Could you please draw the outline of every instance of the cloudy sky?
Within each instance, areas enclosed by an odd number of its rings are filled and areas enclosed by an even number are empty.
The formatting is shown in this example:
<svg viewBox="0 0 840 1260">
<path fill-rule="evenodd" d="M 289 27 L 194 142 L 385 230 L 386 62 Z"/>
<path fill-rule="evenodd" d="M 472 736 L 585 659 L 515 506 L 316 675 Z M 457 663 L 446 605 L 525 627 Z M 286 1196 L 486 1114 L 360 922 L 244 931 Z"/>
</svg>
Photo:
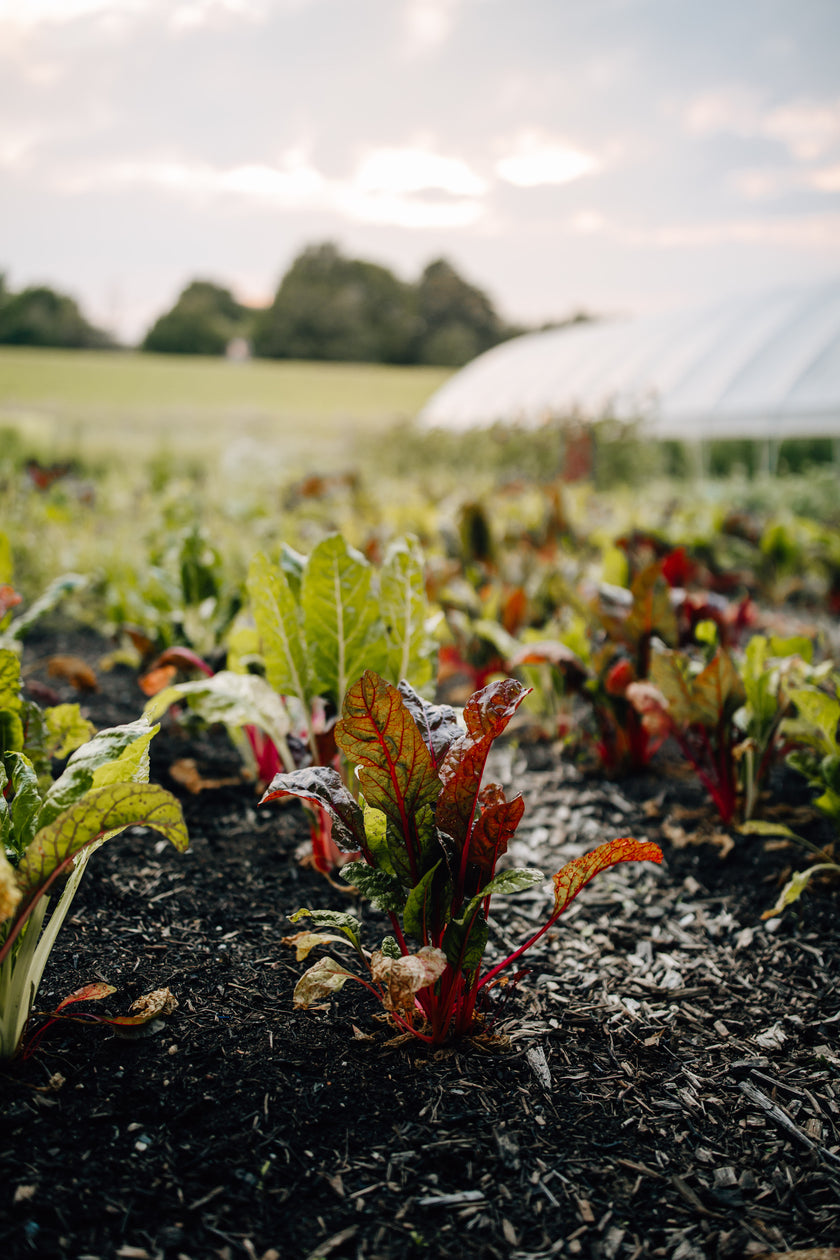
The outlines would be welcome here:
<svg viewBox="0 0 840 1260">
<path fill-rule="evenodd" d="M 89 317 L 133 340 L 196 277 L 215 279 L 251 302 L 268 301 L 288 264 L 305 244 L 331 239 L 350 254 L 380 261 L 408 280 L 441 254 L 490 294 L 506 317 L 534 323 L 583 307 L 600 312 L 646 312 L 772 286 L 806 283 L 840 274 L 840 4 L 835 0 L 0 0 L 0 265 L 13 289 L 42 280 L 74 294 Z"/>
</svg>

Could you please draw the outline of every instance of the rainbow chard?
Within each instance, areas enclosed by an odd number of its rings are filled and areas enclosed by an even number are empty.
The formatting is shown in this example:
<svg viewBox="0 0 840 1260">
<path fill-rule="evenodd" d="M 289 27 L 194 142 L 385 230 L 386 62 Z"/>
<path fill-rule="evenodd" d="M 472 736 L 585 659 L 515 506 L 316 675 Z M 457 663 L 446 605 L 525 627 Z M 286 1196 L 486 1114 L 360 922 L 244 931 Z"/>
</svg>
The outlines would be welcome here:
<svg viewBox="0 0 840 1260">
<path fill-rule="evenodd" d="M 6 749 L 0 761 L 0 998 L 0 1060 L 17 1055 L 46 963 L 93 851 L 130 825 L 142 825 L 159 831 L 181 850 L 187 848 L 188 838 L 179 802 L 160 786 L 148 784 L 148 745 L 157 729 L 143 720 L 100 732 L 75 750 L 61 776 L 43 789 L 27 751 Z M 7 704 L 0 713 L 0 720 L 10 712 Z M 49 908 L 62 884 L 50 914 Z"/>
<path fill-rule="evenodd" d="M 498 976 L 546 933 L 589 879 L 621 861 L 661 860 L 661 851 L 653 843 L 617 839 L 567 864 L 554 876 L 555 902 L 544 924 L 504 959 L 490 967 L 483 966 L 492 898 L 515 893 L 545 881 L 542 871 L 531 868 L 497 869 L 525 809 L 520 796 L 507 800 L 500 785 L 482 783 L 488 753 L 528 691 L 511 678 L 496 682 L 473 695 L 464 709 L 464 731 L 451 708 L 428 704 L 403 681 L 397 689 L 369 669 L 347 692 L 335 740 L 350 763 L 355 763 L 363 797 L 358 804 L 334 770 L 321 767 L 275 777 L 263 801 L 294 794 L 330 812 L 336 844 L 362 856 L 342 869 L 342 876 L 389 916 L 394 932 L 370 955 L 361 945 L 360 925 L 351 914 L 302 909 L 291 920 L 313 919 L 313 929 L 285 938 L 302 960 L 318 945 L 341 943 L 353 947 L 364 974 L 357 974 L 327 955 L 302 975 L 295 991 L 295 1004 L 304 1008 L 341 988 L 351 978 L 372 990 L 398 1027 L 436 1045 L 474 1030 L 481 1021 L 476 1008 Z"/>
</svg>

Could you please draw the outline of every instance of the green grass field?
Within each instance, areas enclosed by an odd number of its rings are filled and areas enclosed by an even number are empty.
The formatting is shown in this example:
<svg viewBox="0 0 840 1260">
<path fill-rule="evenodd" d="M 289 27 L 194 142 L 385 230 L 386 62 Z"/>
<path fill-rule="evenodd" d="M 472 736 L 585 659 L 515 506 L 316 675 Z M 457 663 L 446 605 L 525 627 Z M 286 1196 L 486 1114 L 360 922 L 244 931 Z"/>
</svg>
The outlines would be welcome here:
<svg viewBox="0 0 840 1260">
<path fill-rule="evenodd" d="M 162 454 L 218 459 L 230 452 L 261 451 L 269 464 L 280 460 L 285 468 L 339 466 L 349 458 L 356 437 L 374 435 L 399 420 L 410 419 L 451 373 L 451 369 L 354 364 L 259 361 L 235 363 L 224 360 L 118 352 L 86 352 L 0 347 L 0 428 L 13 428 L 47 457 L 96 459 L 116 454 L 132 459 Z"/>
</svg>

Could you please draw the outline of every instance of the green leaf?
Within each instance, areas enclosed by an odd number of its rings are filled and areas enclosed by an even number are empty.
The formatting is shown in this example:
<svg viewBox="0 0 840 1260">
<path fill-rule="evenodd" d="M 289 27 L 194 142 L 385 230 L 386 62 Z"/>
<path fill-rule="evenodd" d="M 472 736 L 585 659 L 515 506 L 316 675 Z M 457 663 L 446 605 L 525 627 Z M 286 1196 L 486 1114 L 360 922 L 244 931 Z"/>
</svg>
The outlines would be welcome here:
<svg viewBox="0 0 840 1260">
<path fill-rule="evenodd" d="M 489 932 L 486 920 L 474 909 L 457 919 L 452 919 L 447 926 L 442 943 L 447 959 L 455 971 L 474 972 L 481 964 L 488 940 Z"/>
<path fill-rule="evenodd" d="M 434 913 L 435 907 L 431 904 L 432 894 L 432 885 L 440 865 L 438 861 L 409 892 L 403 913 L 403 925 L 406 932 L 424 942 L 428 940 L 429 931 L 438 916 Z"/>
<path fill-rule="evenodd" d="M 303 619 L 301 611 L 284 572 L 271 564 L 263 555 L 258 553 L 251 562 L 247 582 L 247 589 L 262 645 L 268 683 L 281 695 L 297 697 L 308 714 L 313 693 L 310 686 L 310 674 L 303 631 Z"/>
<path fill-rule="evenodd" d="M 349 913 L 320 909 L 299 908 L 296 912 L 289 916 L 291 922 L 296 923 L 303 918 L 311 918 L 316 927 L 326 927 L 342 932 L 358 951 L 362 951 L 360 938 L 361 926 L 357 918 Z"/>
<path fill-rule="evenodd" d="M 150 725 L 144 717 L 135 722 L 102 730 L 72 754 L 63 773 L 47 791 L 38 824 L 43 827 L 81 798 L 92 788 L 99 788 L 118 783 L 143 782 L 148 780 L 149 744 L 158 727 Z"/>
<path fill-rule="evenodd" d="M 762 920 L 766 920 L 781 914 L 787 906 L 798 900 L 815 874 L 830 871 L 840 874 L 840 866 L 833 863 L 821 863 L 794 874 L 784 887 L 776 903 L 770 910 L 763 912 L 761 916 Z"/>
<path fill-rule="evenodd" d="M 543 872 L 535 868 L 509 868 L 498 873 L 489 884 L 484 887 L 475 900 L 480 901 L 491 895 L 511 895 L 545 882 L 546 877 Z"/>
<path fill-rule="evenodd" d="M 23 896 L 13 921 L 21 925 L 57 878 L 69 869 L 75 858 L 90 846 L 111 837 L 128 826 L 141 825 L 160 831 L 181 851 L 187 848 L 189 840 L 180 805 L 176 798 L 159 786 L 128 782 L 91 789 L 84 797 L 40 829 L 25 851 L 17 869 L 17 882 Z M 0 948 L 0 963 L 10 948 L 16 933 L 10 933 Z"/>
<path fill-rule="evenodd" d="M 799 688 L 791 691 L 791 698 L 796 707 L 800 720 L 815 728 L 808 742 L 825 754 L 835 754 L 840 753 L 837 736 L 840 719 L 840 700 L 815 689 Z"/>
<path fill-rule="evenodd" d="M 184 702 L 208 724 L 221 723 L 230 728 L 238 728 L 248 725 L 255 725 L 265 732 L 277 745 L 281 745 L 290 729 L 288 713 L 279 695 L 266 680 L 258 675 L 223 670 L 208 678 L 172 685 L 154 696 L 145 706 L 144 716 L 151 721 L 158 721 L 172 704 Z"/>
<path fill-rule="evenodd" d="M 303 576 L 301 596 L 305 635 L 313 678 L 313 691 L 328 698 L 340 709 L 347 689 L 366 667 L 378 671 L 387 667 L 386 645 L 376 600 L 372 598 L 371 587 L 373 572 L 370 565 L 360 553 L 349 547 L 341 535 L 333 535 L 320 542 L 309 556 Z"/>
<path fill-rule="evenodd" d="M 6 633 L 9 638 L 20 639 L 28 628 L 42 616 L 54 609 L 66 595 L 88 586 L 89 578 L 75 573 L 67 573 L 55 579 L 43 593 L 24 613 L 15 618 Z"/>
<path fill-rule="evenodd" d="M 12 847 L 17 854 L 22 854 L 34 838 L 38 823 L 38 817 L 42 807 L 42 799 L 36 774 L 30 760 L 23 753 L 13 753 L 8 756 L 13 794 L 10 807 Z"/>
<path fill-rule="evenodd" d="M 382 941 L 380 948 L 380 952 L 383 956 L 396 959 L 402 956 L 402 952 L 396 940 L 393 936 L 386 936 Z"/>
<path fill-rule="evenodd" d="M 21 706 L 20 690 L 21 686 L 20 671 L 20 663 L 17 653 L 7 648 L 0 648 L 0 709 L 7 709 L 18 713 Z"/>
<path fill-rule="evenodd" d="M 47 740 L 45 752 L 50 757 L 62 760 L 82 745 L 92 739 L 95 733 L 95 729 L 92 723 L 83 717 L 78 704 L 61 704 L 48 708 L 45 713 Z"/>
<path fill-rule="evenodd" d="M 406 892 L 399 879 L 383 870 L 370 866 L 362 860 L 346 863 L 340 870 L 341 877 L 354 887 L 377 908 L 386 913 L 401 913 L 406 901 Z"/>
<path fill-rule="evenodd" d="M 740 825 L 737 829 L 740 834 L 752 834 L 766 836 L 781 836 L 797 840 L 801 838 L 784 824 L 776 823 L 767 820 L 751 819 Z"/>
<path fill-rule="evenodd" d="M 380 575 L 380 606 L 388 643 L 387 664 L 384 671 L 389 680 L 396 684 L 405 679 L 421 690 L 433 681 L 433 662 L 436 646 L 426 630 L 428 608 L 426 599 L 423 554 L 418 540 L 411 535 L 393 542 L 387 551 Z"/>
</svg>

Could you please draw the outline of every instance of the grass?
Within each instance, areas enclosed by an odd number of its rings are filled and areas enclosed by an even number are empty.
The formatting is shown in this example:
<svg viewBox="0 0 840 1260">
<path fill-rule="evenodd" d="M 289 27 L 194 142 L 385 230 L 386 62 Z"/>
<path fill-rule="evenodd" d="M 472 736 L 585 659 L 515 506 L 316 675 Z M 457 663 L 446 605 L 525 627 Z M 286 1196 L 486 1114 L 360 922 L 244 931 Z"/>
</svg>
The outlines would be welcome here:
<svg viewBox="0 0 840 1260">
<path fill-rule="evenodd" d="M 176 456 L 248 458 L 249 450 L 267 465 L 282 464 L 283 469 L 337 467 L 347 460 L 357 436 L 372 436 L 389 428 L 395 421 L 413 417 L 430 396 L 451 374 L 451 369 L 360 364 L 260 361 L 240 363 L 194 357 L 148 355 L 131 352 L 86 352 L 0 347 L 0 427 L 13 428 L 50 458 L 148 457 L 164 452 Z"/>
</svg>

